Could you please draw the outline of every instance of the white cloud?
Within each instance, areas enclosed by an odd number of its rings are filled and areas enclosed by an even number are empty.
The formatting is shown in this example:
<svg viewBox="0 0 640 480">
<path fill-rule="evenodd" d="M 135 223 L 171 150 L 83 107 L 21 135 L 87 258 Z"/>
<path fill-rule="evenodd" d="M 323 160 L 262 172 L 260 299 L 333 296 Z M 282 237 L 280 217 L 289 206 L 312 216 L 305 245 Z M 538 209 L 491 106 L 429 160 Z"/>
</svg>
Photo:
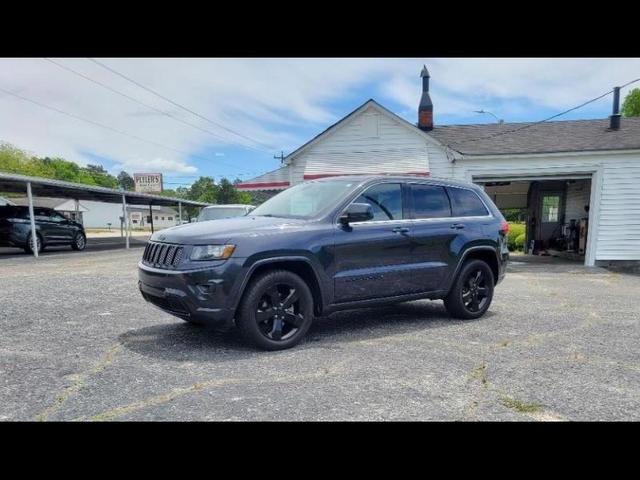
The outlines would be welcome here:
<svg viewBox="0 0 640 480">
<path fill-rule="evenodd" d="M 133 158 L 114 166 L 113 171 L 117 172 L 121 170 L 134 171 L 143 167 L 148 171 L 174 173 L 195 173 L 198 169 L 195 167 L 182 162 L 164 158 L 145 159 Z"/>
<path fill-rule="evenodd" d="M 500 103 L 499 116 L 522 115 L 533 105 L 560 111 L 598 95 L 623 82 L 640 76 L 640 59 L 353 59 L 135 59 L 101 59 L 109 66 L 215 121 L 256 140 L 253 146 L 264 151 L 265 161 L 273 162 L 272 155 L 280 150 L 291 151 L 309 138 L 300 137 L 300 127 L 320 131 L 347 112 L 339 104 L 345 98 L 366 100 L 371 94 L 382 103 L 393 101 L 400 105 L 400 113 L 410 120 L 415 116 L 421 90 L 419 72 L 425 62 L 431 73 L 431 91 L 437 123 L 438 115 L 467 116 L 474 110 Z M 224 158 L 216 154 L 231 143 L 179 123 L 76 76 L 42 59 L 0 59 L 0 87 L 52 106 L 187 153 L 202 155 L 203 151 L 213 151 L 211 163 L 240 165 L 242 159 L 227 152 Z M 106 158 L 133 171 L 161 169 L 167 172 L 194 173 L 196 169 L 187 155 L 146 143 L 43 109 L 0 92 L 0 139 L 42 155 L 58 155 L 82 164 L 96 162 L 95 156 Z M 74 58 L 57 61 L 158 109 L 217 133 L 220 137 L 241 142 L 249 142 L 188 114 L 86 59 Z"/>
</svg>

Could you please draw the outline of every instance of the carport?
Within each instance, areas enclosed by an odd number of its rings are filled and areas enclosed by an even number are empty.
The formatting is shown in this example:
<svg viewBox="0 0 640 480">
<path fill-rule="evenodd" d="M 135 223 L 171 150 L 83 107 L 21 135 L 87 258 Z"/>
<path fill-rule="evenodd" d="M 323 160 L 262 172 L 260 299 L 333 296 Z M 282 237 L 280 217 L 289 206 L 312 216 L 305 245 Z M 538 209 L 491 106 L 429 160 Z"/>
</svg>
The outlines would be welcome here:
<svg viewBox="0 0 640 480">
<path fill-rule="evenodd" d="M 178 206 L 179 219 L 182 223 L 182 205 L 187 205 L 199 207 L 204 207 L 211 204 L 206 203 L 158 195 L 120 190 L 50 179 L 0 172 L 0 192 L 22 193 L 27 192 L 32 239 L 36 237 L 36 231 L 33 200 L 33 196 L 42 196 L 74 199 L 76 204 L 76 211 L 80 200 L 90 200 L 111 203 L 121 203 L 122 207 L 125 231 L 125 248 L 129 250 L 131 233 L 127 212 L 127 205 L 148 205 L 150 209 L 152 205 L 165 206 Z M 38 257 L 37 249 L 33 248 L 34 257 Z M 151 225 L 153 234 L 153 222 Z"/>
</svg>

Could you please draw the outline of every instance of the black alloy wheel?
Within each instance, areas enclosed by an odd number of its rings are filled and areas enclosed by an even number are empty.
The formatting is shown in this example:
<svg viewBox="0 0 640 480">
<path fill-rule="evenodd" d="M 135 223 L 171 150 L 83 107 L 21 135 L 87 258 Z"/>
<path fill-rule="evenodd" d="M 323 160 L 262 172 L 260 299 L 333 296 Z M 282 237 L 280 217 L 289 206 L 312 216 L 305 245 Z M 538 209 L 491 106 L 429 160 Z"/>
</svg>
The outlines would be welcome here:
<svg viewBox="0 0 640 480">
<path fill-rule="evenodd" d="M 246 340 L 262 348 L 269 350 L 276 350 L 288 348 L 296 344 L 301 340 L 312 323 L 313 318 L 313 298 L 309 288 L 302 278 L 290 271 L 276 270 L 260 276 L 251 283 L 241 303 L 237 320 L 237 324 Z"/>
</svg>

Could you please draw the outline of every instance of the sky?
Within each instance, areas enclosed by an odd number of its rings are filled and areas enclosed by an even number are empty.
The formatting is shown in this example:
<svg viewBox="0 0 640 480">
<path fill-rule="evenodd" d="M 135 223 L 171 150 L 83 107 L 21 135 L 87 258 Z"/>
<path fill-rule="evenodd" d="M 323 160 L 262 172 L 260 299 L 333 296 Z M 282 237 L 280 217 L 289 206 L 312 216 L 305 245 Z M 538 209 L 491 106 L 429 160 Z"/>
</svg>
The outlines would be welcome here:
<svg viewBox="0 0 640 480">
<path fill-rule="evenodd" d="M 496 122 L 491 115 L 473 113 L 481 108 L 508 122 L 538 121 L 589 100 L 640 76 L 640 58 L 592 59 L 496 58 L 273 58 L 102 58 L 93 60 L 86 58 L 0 58 L 0 142 L 7 142 L 39 156 L 61 157 L 82 164 L 101 164 L 114 175 L 123 169 L 130 173 L 164 172 L 165 189 L 189 184 L 202 175 L 246 180 L 279 167 L 280 161 L 273 156 L 286 155 L 371 98 L 414 124 L 421 92 L 420 72 L 424 63 L 431 73 L 430 88 L 436 125 Z M 612 95 L 608 96 L 559 119 L 605 118 L 611 113 Z M 640 82 L 622 90 L 621 100 L 633 87 L 640 87 Z"/>
</svg>

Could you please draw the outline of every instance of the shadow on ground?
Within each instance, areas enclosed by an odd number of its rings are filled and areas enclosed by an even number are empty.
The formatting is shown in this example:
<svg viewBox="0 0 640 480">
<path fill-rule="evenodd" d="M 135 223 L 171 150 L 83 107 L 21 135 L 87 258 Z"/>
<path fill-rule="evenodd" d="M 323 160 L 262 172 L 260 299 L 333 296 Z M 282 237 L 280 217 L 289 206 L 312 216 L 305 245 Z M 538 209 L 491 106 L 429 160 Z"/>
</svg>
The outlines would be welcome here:
<svg viewBox="0 0 640 480">
<path fill-rule="evenodd" d="M 378 308 L 371 308 L 339 312 L 326 317 L 316 319 L 305 339 L 296 349 L 320 348 L 341 349 L 342 343 L 383 338 L 388 336 L 437 328 L 444 328 L 467 322 L 451 319 L 440 302 L 419 301 Z M 177 321 L 175 323 L 156 325 L 129 331 L 119 336 L 119 340 L 125 348 L 139 354 L 165 360 L 210 362 L 234 360 L 260 355 L 277 355 L 278 351 L 270 353 L 257 350 L 245 344 L 236 328 L 220 331 Z M 486 312 L 485 318 L 492 316 L 493 312 Z"/>
</svg>

